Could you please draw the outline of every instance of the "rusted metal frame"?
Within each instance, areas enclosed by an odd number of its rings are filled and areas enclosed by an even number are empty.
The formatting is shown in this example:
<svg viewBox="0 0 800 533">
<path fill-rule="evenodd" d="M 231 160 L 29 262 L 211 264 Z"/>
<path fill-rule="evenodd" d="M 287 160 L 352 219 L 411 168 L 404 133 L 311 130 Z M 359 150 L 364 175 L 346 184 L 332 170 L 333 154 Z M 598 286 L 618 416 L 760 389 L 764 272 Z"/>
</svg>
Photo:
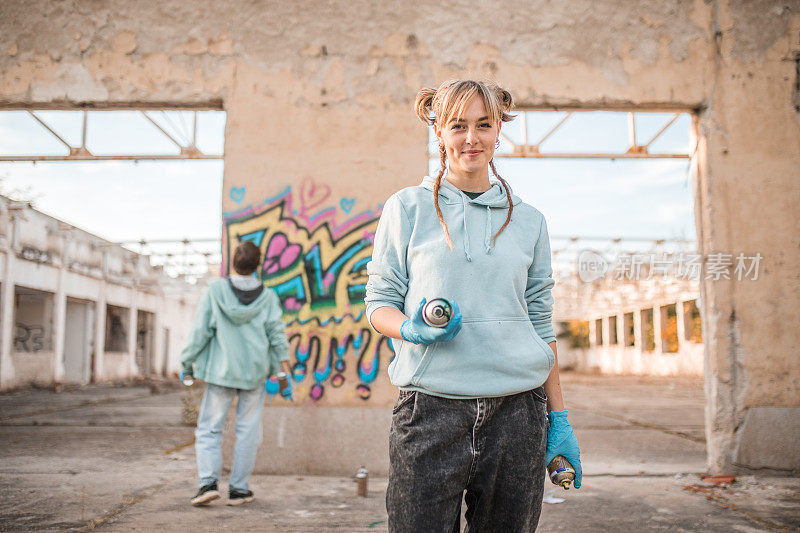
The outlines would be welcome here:
<svg viewBox="0 0 800 533">
<path fill-rule="evenodd" d="M 64 156 L 0 156 L 0 162 L 48 162 L 71 161 L 129 161 L 152 160 L 223 160 L 225 156 L 221 155 L 198 154 L 196 155 L 186 154 L 166 155 L 151 155 L 143 154 L 141 155 L 86 155 Z"/>
<path fill-rule="evenodd" d="M 540 138 L 538 142 L 534 145 L 535 153 L 540 153 L 539 146 L 540 148 L 541 144 L 554 134 L 572 115 L 574 113 L 570 110 L 560 121 L 547 132 L 544 136 Z M 527 113 L 526 116 L 527 119 Z"/>
<path fill-rule="evenodd" d="M 38 116 L 33 109 L 26 108 L 25 111 L 41 126 L 68 148 L 70 154 L 66 155 L 0 155 L 0 162 L 47 162 L 70 161 L 118 161 L 161 160 L 184 160 L 188 159 L 207 160 L 224 160 L 224 155 L 205 154 L 196 147 L 197 129 L 197 109 L 192 108 L 186 109 L 193 111 L 192 139 L 190 144 L 186 146 L 179 142 L 148 115 L 145 110 L 137 109 L 141 114 L 170 140 L 178 146 L 181 154 L 155 154 L 129 155 L 125 154 L 109 155 L 96 155 L 91 153 L 86 146 L 88 123 L 88 109 L 82 109 L 81 136 L 81 146 L 74 147 Z M 131 110 L 122 108 L 114 110 Z"/>
<path fill-rule="evenodd" d="M 50 133 L 58 140 L 67 147 L 71 154 L 72 150 L 73 152 L 73 147 L 64 139 L 59 135 L 51 128 L 41 118 L 36 115 L 34 111 L 28 110 L 26 111 L 30 116 Z"/>
<path fill-rule="evenodd" d="M 225 111 L 222 99 L 212 99 L 203 102 L 191 103 L 180 102 L 160 101 L 77 102 L 56 101 L 46 102 L 22 102 L 0 101 L 0 110 L 4 111 L 19 110 L 40 110 L 79 111 L 83 110 L 94 111 L 131 111 L 142 110 L 187 111 Z"/>
<path fill-rule="evenodd" d="M 163 134 L 179 148 L 181 155 L 191 157 L 195 154 L 200 153 L 194 143 L 194 138 L 193 136 L 192 142 L 189 146 L 185 146 L 177 140 L 171 135 L 147 114 L 148 111 L 140 110 L 140 114 L 148 120 L 152 124 Z M 194 124 L 195 133 L 194 135 L 196 138 L 196 128 L 197 116 L 195 110 L 194 115 Z"/>
<path fill-rule="evenodd" d="M 529 152 L 523 153 L 507 153 L 495 152 L 494 158 L 530 158 L 547 159 L 551 158 L 556 159 L 635 159 L 690 159 L 690 154 L 663 154 L 641 153 L 583 153 L 579 152 L 573 153 L 533 153 Z"/>
<path fill-rule="evenodd" d="M 673 124 L 684 110 L 677 111 L 669 108 L 676 113 L 669 122 L 664 126 L 644 145 L 637 145 L 635 130 L 635 111 L 627 111 L 629 132 L 629 149 L 623 153 L 544 153 L 540 152 L 540 146 L 560 128 L 575 112 L 602 111 L 610 111 L 605 108 L 581 108 L 565 112 L 567 114 L 534 144 L 528 144 L 527 121 L 528 110 L 520 110 L 522 144 L 517 144 L 501 131 L 498 136 L 512 147 L 512 152 L 495 152 L 495 157 L 502 158 L 527 158 L 584 159 L 689 159 L 692 154 L 653 154 L 648 151 L 649 147 L 667 128 Z M 544 109 L 540 111 L 553 111 L 553 109 Z M 433 156 L 429 150 L 429 157 Z"/>
<path fill-rule="evenodd" d="M 629 136 L 629 143 L 628 153 L 638 153 L 649 154 L 649 147 L 665 130 L 675 122 L 680 115 L 680 113 L 675 113 L 671 120 L 656 133 L 646 144 L 638 145 L 636 140 L 635 123 L 635 112 L 628 112 Z M 688 158 L 689 154 L 685 156 Z"/>
<path fill-rule="evenodd" d="M 182 244 L 186 242 L 194 243 L 205 242 L 219 242 L 221 238 L 211 237 L 206 238 L 196 238 L 174 239 L 146 239 L 123 241 L 118 242 L 117 244 L 121 245 L 142 244 L 140 245 L 157 244 Z"/>
<path fill-rule="evenodd" d="M 644 145 L 646 149 L 649 149 L 649 146 L 670 126 L 680 117 L 680 113 L 676 113 L 670 121 L 663 127 Z"/>
</svg>

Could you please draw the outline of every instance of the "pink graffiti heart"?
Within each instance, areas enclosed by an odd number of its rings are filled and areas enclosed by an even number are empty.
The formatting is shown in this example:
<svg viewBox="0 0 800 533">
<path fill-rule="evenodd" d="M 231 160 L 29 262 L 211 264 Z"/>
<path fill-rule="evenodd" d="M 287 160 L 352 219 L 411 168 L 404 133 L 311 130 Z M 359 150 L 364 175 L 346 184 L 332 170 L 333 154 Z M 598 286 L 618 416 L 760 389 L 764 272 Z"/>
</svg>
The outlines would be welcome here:
<svg viewBox="0 0 800 533">
<path fill-rule="evenodd" d="M 296 261 L 301 251 L 301 247 L 297 244 L 290 244 L 284 234 L 278 233 L 271 238 L 266 250 L 264 264 L 264 272 L 267 274 L 273 274 L 289 267 Z"/>
<path fill-rule="evenodd" d="M 302 303 L 294 297 L 290 297 L 285 298 L 284 304 L 287 310 L 291 310 L 295 310 L 294 311 L 302 309 Z"/>
<path fill-rule="evenodd" d="M 320 204 L 330 195 L 330 187 L 325 184 L 319 185 L 315 184 L 313 179 L 309 177 L 302 180 L 300 191 L 300 197 L 303 211 L 307 211 Z"/>
</svg>

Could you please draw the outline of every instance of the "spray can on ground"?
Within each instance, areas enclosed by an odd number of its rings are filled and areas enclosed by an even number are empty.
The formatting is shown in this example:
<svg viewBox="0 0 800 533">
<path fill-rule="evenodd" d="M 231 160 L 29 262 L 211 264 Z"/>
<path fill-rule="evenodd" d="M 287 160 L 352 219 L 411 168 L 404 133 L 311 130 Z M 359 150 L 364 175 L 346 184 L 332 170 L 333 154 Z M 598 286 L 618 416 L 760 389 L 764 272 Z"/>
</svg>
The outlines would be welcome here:
<svg viewBox="0 0 800 533">
<path fill-rule="evenodd" d="M 356 473 L 357 491 L 357 495 L 361 497 L 367 497 L 368 471 L 363 465 Z"/>
<path fill-rule="evenodd" d="M 452 318 L 453 314 L 453 308 L 449 301 L 443 298 L 437 298 L 427 302 L 423 308 L 423 319 L 429 326 L 441 328 L 446 327 Z"/>
<path fill-rule="evenodd" d="M 551 461 L 547 467 L 548 473 L 551 480 L 554 484 L 562 486 L 566 491 L 570 488 L 570 484 L 574 481 L 575 475 L 575 471 L 572 465 L 567 461 L 565 457 L 561 455 L 556 455 Z"/>
</svg>

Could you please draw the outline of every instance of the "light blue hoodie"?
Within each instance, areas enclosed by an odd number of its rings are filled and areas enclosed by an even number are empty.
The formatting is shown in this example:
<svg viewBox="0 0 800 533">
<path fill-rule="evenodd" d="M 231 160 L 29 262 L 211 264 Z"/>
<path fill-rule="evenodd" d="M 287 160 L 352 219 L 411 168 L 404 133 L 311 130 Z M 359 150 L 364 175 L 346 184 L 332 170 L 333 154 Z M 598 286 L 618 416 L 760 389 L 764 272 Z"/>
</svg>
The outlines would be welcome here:
<svg viewBox="0 0 800 533">
<path fill-rule="evenodd" d="M 545 219 L 539 211 L 512 194 L 514 209 L 511 222 L 492 245 L 492 238 L 506 220 L 508 206 L 507 196 L 500 181 L 493 181 L 490 189 L 473 200 L 443 178 L 439 191 L 439 204 L 455 248 L 450 251 L 436 213 L 433 198 L 434 177 L 426 176 L 420 185 L 403 189 L 391 195 L 384 205 L 375 236 L 372 259 L 367 265 L 366 312 L 371 325 L 371 313 L 381 306 L 395 307 L 410 317 L 422 298 L 430 299 L 441 297 L 458 302 L 463 316 L 462 329 L 452 341 L 427 346 L 393 338 L 395 356 L 388 369 L 391 382 L 401 388 L 451 398 L 472 398 L 510 395 L 543 385 L 555 363 L 554 353 L 547 343 L 555 339 L 551 322 L 553 299 L 550 292 L 553 285 L 549 240 Z"/>
<path fill-rule="evenodd" d="M 289 361 L 289 347 L 282 316 L 282 310 L 278 296 L 273 289 L 265 288 L 250 304 L 243 304 L 230 287 L 227 279 L 216 279 L 210 283 L 196 311 L 195 320 L 186 345 L 181 354 L 182 371 L 191 373 L 200 380 L 217 385 L 244 390 L 252 390 L 263 385 L 267 378 L 279 371 L 281 361 Z M 257 286 L 260 282 L 253 277 L 250 287 Z M 233 281 L 246 287 L 241 279 Z"/>
</svg>

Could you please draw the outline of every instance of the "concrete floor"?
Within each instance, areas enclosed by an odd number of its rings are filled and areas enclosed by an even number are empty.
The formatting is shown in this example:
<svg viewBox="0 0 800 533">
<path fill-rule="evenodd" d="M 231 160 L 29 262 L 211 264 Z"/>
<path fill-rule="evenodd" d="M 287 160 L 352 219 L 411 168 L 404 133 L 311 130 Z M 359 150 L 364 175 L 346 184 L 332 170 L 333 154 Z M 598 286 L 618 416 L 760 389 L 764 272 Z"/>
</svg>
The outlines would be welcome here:
<svg viewBox="0 0 800 533">
<path fill-rule="evenodd" d="M 186 503 L 196 490 L 192 428 L 180 425 L 181 393 L 177 388 L 95 386 L 58 393 L 38 389 L 0 395 L 0 486 L 5 497 L 0 500 L 0 531 L 77 529 L 201 531 L 231 530 L 284 531 L 387 531 L 384 503 L 385 479 L 371 479 L 368 498 L 356 498 L 353 480 L 343 477 L 254 475 L 251 484 L 258 499 L 241 507 L 227 507 L 221 499 L 208 508 L 193 508 Z M 581 444 L 585 477 L 582 489 L 565 491 L 548 484 L 549 495 L 565 499 L 561 504 L 545 503 L 538 531 L 797 531 L 800 525 L 800 477 L 741 476 L 728 486 L 704 483 L 699 476 L 705 471 L 702 380 L 693 379 L 586 376 L 564 373 L 562 380 L 571 421 Z"/>
</svg>

